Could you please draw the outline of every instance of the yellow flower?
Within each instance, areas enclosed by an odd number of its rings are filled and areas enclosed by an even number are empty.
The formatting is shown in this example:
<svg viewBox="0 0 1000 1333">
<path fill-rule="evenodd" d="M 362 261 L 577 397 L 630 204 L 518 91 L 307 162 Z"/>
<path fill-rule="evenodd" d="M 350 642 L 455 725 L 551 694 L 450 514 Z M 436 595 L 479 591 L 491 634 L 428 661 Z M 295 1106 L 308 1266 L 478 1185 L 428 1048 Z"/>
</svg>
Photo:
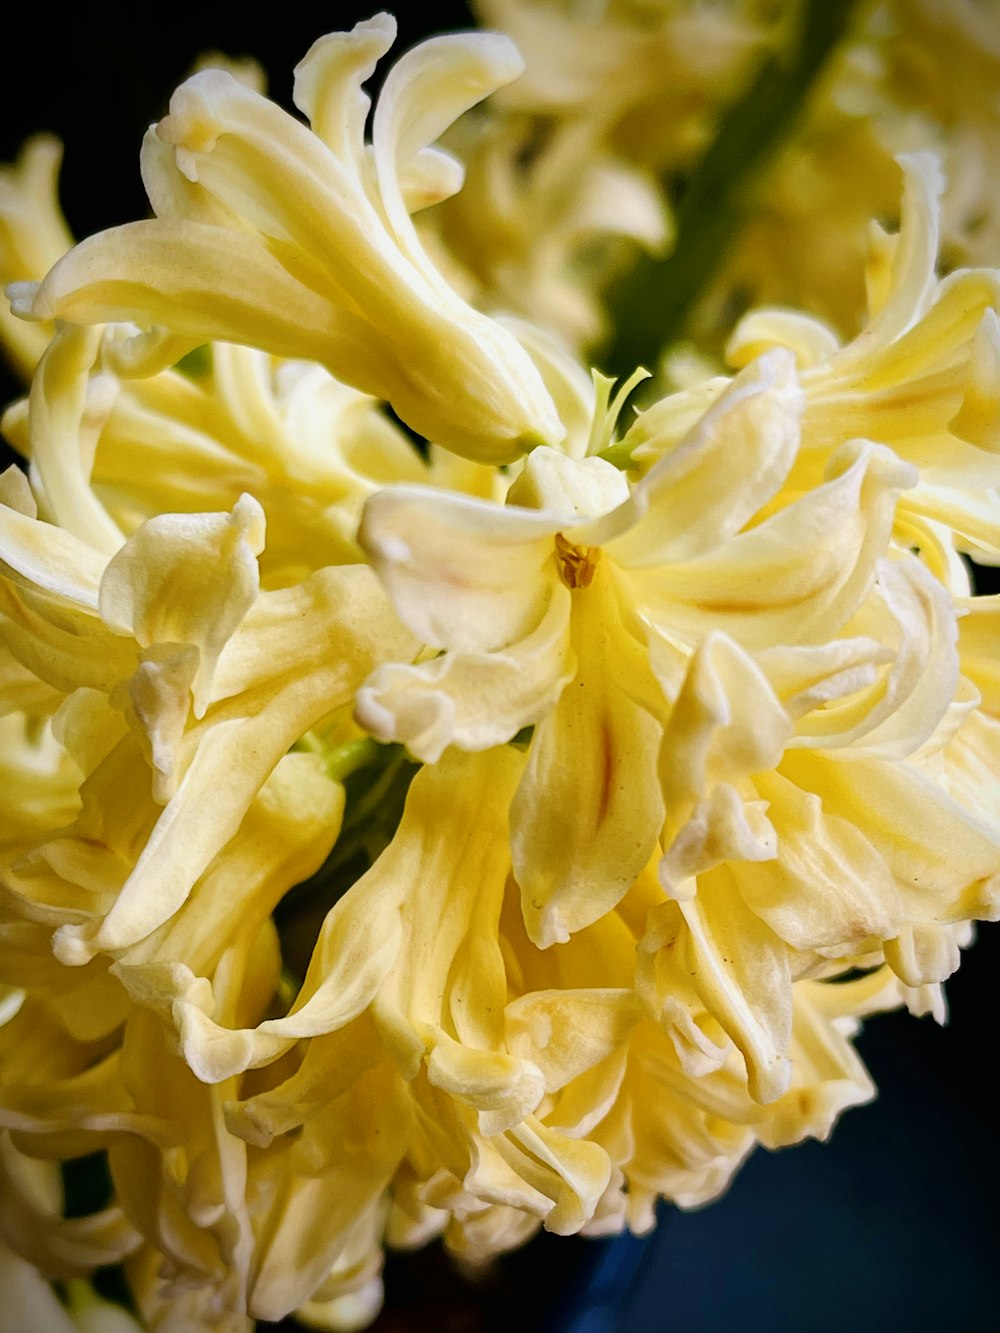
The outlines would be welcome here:
<svg viewBox="0 0 1000 1333">
<path fill-rule="evenodd" d="M 802 446 L 781 492 L 771 502 L 776 509 L 815 487 L 837 449 L 858 438 L 874 439 L 920 471 L 899 501 L 895 536 L 900 548 L 918 547 L 929 566 L 959 592 L 968 592 L 968 581 L 954 549 L 993 561 L 1000 557 L 1000 399 L 996 395 L 994 369 L 1000 357 L 1000 335 L 995 308 L 1000 301 L 997 273 L 991 269 L 960 270 L 940 280 L 935 271 L 939 239 L 941 173 L 936 159 L 926 154 L 901 159 L 904 179 L 901 231 L 888 235 L 873 225 L 867 275 L 871 312 L 859 336 L 843 345 L 826 325 L 792 310 L 764 309 L 750 312 L 736 325 L 726 351 L 738 367 L 777 345 L 792 350 L 798 363 L 804 399 Z M 644 469 L 672 450 L 728 382 L 720 376 L 661 400 L 639 416 L 617 448 L 632 464 Z"/>
<path fill-rule="evenodd" d="M 426 437 L 483 462 L 506 463 L 539 443 L 556 443 L 565 433 L 533 362 L 509 332 L 462 301 L 447 285 L 421 249 L 407 206 L 408 177 L 418 182 L 418 199 L 427 203 L 429 177 L 437 194 L 453 191 L 460 179 L 451 160 L 429 145 L 456 115 L 519 72 L 517 52 L 506 39 L 488 34 L 437 38 L 404 55 L 390 75 L 375 111 L 371 152 L 362 140 L 367 103 L 360 86 L 395 38 L 395 22 L 383 14 L 345 34 L 334 34 L 317 42 L 296 71 L 296 102 L 311 123 L 311 130 L 221 69 L 201 71 L 176 90 L 168 116 L 145 138 L 142 169 L 157 219 L 124 226 L 85 241 L 60 262 L 40 287 L 14 284 L 14 309 L 25 317 L 89 323 L 129 319 L 186 336 L 190 346 L 209 340 L 245 342 L 282 356 L 317 360 L 344 382 L 390 401 L 403 419 Z"/>
<path fill-rule="evenodd" d="M 31 898 L 56 904 L 71 885 L 99 884 L 99 891 L 73 903 L 56 946 L 66 961 L 84 961 L 101 949 L 118 950 L 147 936 L 180 909 L 198 878 L 239 827 L 252 799 L 293 743 L 311 726 L 345 703 L 390 641 L 410 642 L 382 601 L 370 571 L 360 567 L 329 568 L 288 589 L 258 594 L 256 555 L 264 540 L 260 505 L 245 496 L 228 515 L 161 515 L 142 525 L 110 560 L 66 532 L 10 509 L 0 509 L 3 549 L 0 585 L 7 652 L 66 697 L 66 735 L 88 779 L 82 810 L 73 826 L 36 853 L 23 887 Z M 134 792 L 134 804 L 105 803 L 117 783 Z"/>
<path fill-rule="evenodd" d="M 50 136 L 37 136 L 26 144 L 17 165 L 0 167 L 0 283 L 40 279 L 72 246 L 72 238 L 59 209 L 57 197 L 57 176 L 62 154 L 60 144 Z M 0 302 L 0 334 L 6 354 L 23 377 L 28 379 L 54 331 L 50 322 L 35 327 L 15 317 L 5 302 Z"/>
<path fill-rule="evenodd" d="M 362 84 L 394 34 L 385 16 L 320 41 L 298 70 L 296 96 L 310 129 L 218 69 L 184 83 L 143 149 L 156 218 L 82 243 L 43 278 L 26 218 L 59 216 L 15 171 L 0 221 L 13 216 L 20 310 L 69 322 L 13 346 L 36 371 L 29 398 L 4 417 L 29 466 L 0 476 L 0 1269 L 32 1322 L 120 1323 L 78 1279 L 119 1262 L 146 1327 L 246 1332 L 257 1319 L 357 1330 L 379 1309 L 383 1242 L 417 1246 L 435 1236 L 473 1266 L 545 1229 L 597 1236 L 652 1227 L 659 1198 L 694 1207 L 716 1197 L 752 1148 L 827 1136 L 839 1114 L 875 1091 L 851 1043 L 862 1018 L 898 1005 L 944 1017 L 942 988 L 978 920 L 1000 916 L 998 601 L 971 595 L 962 552 L 999 554 L 996 273 L 975 269 L 937 280 L 939 174 L 931 158 L 908 158 L 900 233 L 871 232 L 868 325 L 847 345 L 805 313 L 764 309 L 741 320 L 728 349 L 736 370 L 661 396 L 615 441 L 618 410 L 643 371 L 618 390 L 585 370 L 548 329 L 479 314 L 450 291 L 418 242 L 409 213 L 458 188 L 457 164 L 432 145 L 452 120 L 520 67 L 505 38 L 456 36 L 418 47 L 388 75 L 365 146 Z M 569 52 L 572 78 L 539 116 L 570 105 L 610 69 L 607 113 L 622 135 L 647 69 L 631 88 L 623 55 L 678 36 L 673 7 L 611 7 L 609 47 Z M 566 241 L 603 168 L 588 122 L 573 175 L 554 136 L 557 246 L 547 255 L 525 242 L 519 264 L 560 284 Z M 111 1196 L 85 1217 L 64 1216 L 58 1164 L 93 1152 L 107 1159 Z M 732 68 L 760 39 L 760 27 L 690 21 L 720 42 L 698 56 Z M 720 89 L 697 75 L 702 92 L 669 151 L 683 161 Z M 425 456 L 388 420 L 375 395 L 433 439 Z M 561 13 L 511 6 L 512 22 L 560 27 Z M 58 1312 L 43 1277 L 71 1282 Z M 480 294 L 507 279 L 483 260 Z M 507 104 L 540 96 L 536 71 Z"/>
<path fill-rule="evenodd" d="M 743 373 L 683 442 L 629 492 L 623 475 L 598 458 L 573 460 L 548 449 L 533 453 L 503 508 L 417 488 L 387 488 L 369 501 L 360 535 L 400 615 L 418 639 L 443 653 L 416 665 L 386 664 L 358 691 L 357 719 L 382 739 L 402 740 L 417 757 L 433 763 L 449 744 L 482 750 L 535 725 L 529 765 L 514 804 L 514 864 L 532 937 L 541 945 L 564 939 L 611 908 L 649 859 L 660 831 L 665 804 L 655 772 L 664 721 L 677 694 L 688 653 L 712 630 L 724 630 L 754 650 L 822 642 L 839 631 L 866 598 L 889 534 L 895 497 L 912 477 L 888 452 L 871 446 L 846 450 L 832 461 L 829 480 L 757 526 L 747 525 L 781 485 L 798 451 L 801 398 L 790 356 L 766 357 Z M 756 742 L 762 761 L 783 733 L 784 723 L 774 737 Z M 739 472 L 728 464 L 736 450 L 742 459 Z"/>
</svg>

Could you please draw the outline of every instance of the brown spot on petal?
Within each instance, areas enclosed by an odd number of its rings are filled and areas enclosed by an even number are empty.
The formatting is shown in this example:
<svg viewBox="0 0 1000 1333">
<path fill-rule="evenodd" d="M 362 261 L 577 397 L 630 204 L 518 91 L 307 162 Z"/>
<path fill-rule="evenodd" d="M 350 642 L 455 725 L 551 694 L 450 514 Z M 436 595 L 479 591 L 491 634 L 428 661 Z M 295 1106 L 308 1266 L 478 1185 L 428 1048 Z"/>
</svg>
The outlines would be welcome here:
<svg viewBox="0 0 1000 1333">
<path fill-rule="evenodd" d="M 612 789 L 615 770 L 615 752 L 613 738 L 606 719 L 602 721 L 600 737 L 601 744 L 600 750 L 601 783 L 598 803 L 597 818 L 598 827 L 603 824 L 608 815 L 613 793 Z"/>
</svg>

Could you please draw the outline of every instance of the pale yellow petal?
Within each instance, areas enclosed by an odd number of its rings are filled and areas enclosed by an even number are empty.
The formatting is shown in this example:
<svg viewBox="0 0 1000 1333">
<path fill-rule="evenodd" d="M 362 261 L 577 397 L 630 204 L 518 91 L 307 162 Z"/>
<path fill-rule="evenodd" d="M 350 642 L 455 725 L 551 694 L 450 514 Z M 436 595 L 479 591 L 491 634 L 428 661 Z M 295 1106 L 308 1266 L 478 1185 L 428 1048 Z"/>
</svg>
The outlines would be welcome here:
<svg viewBox="0 0 1000 1333">
<path fill-rule="evenodd" d="M 758 774 L 753 786 L 768 803 L 768 814 L 778 838 L 777 858 L 766 863 L 732 862 L 730 870 L 744 902 L 781 938 L 798 951 L 825 950 L 837 958 L 866 952 L 894 936 L 905 915 L 905 905 L 892 873 L 863 833 L 847 820 L 825 811 L 820 797 L 802 790 L 778 773 Z"/>
<path fill-rule="evenodd" d="M 679 905 L 690 933 L 689 956 L 696 973 L 696 987 L 710 1012 L 717 1018 L 746 1060 L 749 1092 L 755 1100 L 768 1103 L 785 1093 L 792 1073 L 788 1053 L 792 1014 L 791 979 L 787 949 L 766 925 L 746 907 L 725 871 L 716 870 L 701 878 L 697 899 Z"/>
<path fill-rule="evenodd" d="M 385 584 L 399 616 L 421 642 L 455 651 L 487 652 L 510 645 L 539 623 L 556 579 L 552 541 L 560 520 L 548 514 L 500 507 L 462 495 L 441 493 L 424 487 L 390 487 L 374 495 L 367 503 L 358 538 Z"/>
<path fill-rule="evenodd" d="M 528 767 L 511 809 L 514 874 L 520 885 L 525 924 L 532 940 L 543 949 L 592 923 L 618 903 L 649 860 L 659 834 L 663 809 L 654 771 L 661 733 L 659 723 L 636 699 L 656 693 L 642 648 L 625 626 L 619 595 L 610 576 L 599 571 L 591 586 L 574 590 L 573 646 L 578 660 L 577 675 L 564 689 L 557 703 L 536 728 L 530 748 Z"/>
<path fill-rule="evenodd" d="M 211 695 L 212 679 L 219 654 L 255 600 L 259 589 L 257 557 L 265 544 L 265 516 L 258 502 L 244 493 L 229 514 L 164 515 L 151 518 L 136 531 L 109 563 L 101 581 L 99 603 L 102 620 L 117 633 L 132 635 L 143 649 L 158 644 L 192 645 L 200 657 L 192 684 L 195 716 L 203 717 Z"/>
<path fill-rule="evenodd" d="M 380 667 L 356 693 L 355 718 L 379 740 L 402 742 L 413 756 L 427 763 L 436 762 L 451 743 L 465 750 L 483 750 L 510 740 L 523 728 L 541 722 L 573 676 L 575 663 L 569 640 L 570 593 L 560 583 L 552 586 L 552 599 L 537 627 L 508 647 L 488 653 L 446 653 L 416 666 L 392 662 Z"/>
<path fill-rule="evenodd" d="M 631 501 L 622 511 L 575 538 L 588 544 L 607 544 L 609 555 L 628 569 L 673 565 L 706 554 L 731 539 L 779 489 L 798 450 L 803 399 L 791 355 L 777 349 L 752 364 L 738 376 L 681 443 L 671 451 L 636 485 Z"/>
<path fill-rule="evenodd" d="M 98 432 L 113 405 L 116 389 L 110 378 L 90 377 L 101 343 L 101 331 L 64 328 L 58 332 L 41 359 L 31 389 L 29 419 L 32 468 L 37 471 L 46 501 L 46 517 L 105 555 L 113 554 L 123 543 L 122 533 L 99 501 L 89 482 Z"/>
</svg>

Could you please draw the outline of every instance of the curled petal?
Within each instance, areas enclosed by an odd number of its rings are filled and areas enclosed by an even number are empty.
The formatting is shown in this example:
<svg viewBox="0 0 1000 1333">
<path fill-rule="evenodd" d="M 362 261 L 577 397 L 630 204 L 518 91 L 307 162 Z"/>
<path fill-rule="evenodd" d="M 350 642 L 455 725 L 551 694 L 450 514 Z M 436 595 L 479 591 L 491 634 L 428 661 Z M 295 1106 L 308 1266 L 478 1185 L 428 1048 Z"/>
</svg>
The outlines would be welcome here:
<svg viewBox="0 0 1000 1333">
<path fill-rule="evenodd" d="M 161 324 L 192 339 L 246 342 L 273 353 L 319 361 L 340 379 L 392 403 L 402 418 L 424 436 L 481 462 L 508 463 L 540 443 L 556 443 L 566 434 L 531 357 L 500 324 L 470 307 L 447 284 L 424 254 L 408 217 L 400 176 L 454 116 L 517 73 L 521 65 L 510 40 L 494 34 L 445 37 L 416 48 L 390 74 L 374 123 L 371 156 L 359 142 L 364 109 L 359 84 L 391 35 L 391 23 L 379 18 L 314 49 L 300 73 L 297 95 L 318 118 L 319 135 L 222 70 L 203 70 L 181 85 L 154 134 L 173 156 L 148 148 L 144 158 L 153 198 L 166 216 L 94 237 L 69 254 L 37 290 L 23 284 L 13 292 L 16 311 L 32 319 L 57 318 L 86 322 L 131 319 L 143 326 Z"/>
<path fill-rule="evenodd" d="M 530 631 L 540 621 L 556 578 L 552 540 L 560 522 L 548 514 L 502 508 L 470 497 L 399 485 L 373 495 L 366 506 L 358 538 L 385 584 L 399 616 L 421 642 L 453 651 L 489 652 L 510 645 Z"/>
<path fill-rule="evenodd" d="M 793 462 L 799 446 L 804 401 L 791 355 L 777 348 L 747 367 L 705 413 L 683 441 L 670 451 L 636 486 L 630 502 L 583 533 L 575 533 L 573 539 L 591 544 L 607 543 L 611 557 L 629 569 L 672 565 L 707 553 L 733 537 L 779 489 Z"/>
<path fill-rule="evenodd" d="M 997 386 L 1000 379 L 1000 321 L 995 310 L 989 307 L 984 313 L 973 340 L 969 375 L 959 410 L 948 424 L 952 433 L 978 447 L 994 453 L 1000 452 L 1000 391 Z"/>
<path fill-rule="evenodd" d="M 392 663 L 381 666 L 358 691 L 355 703 L 356 720 L 380 740 L 403 742 L 412 755 L 426 763 L 436 762 L 451 743 L 465 750 L 483 750 L 510 740 L 523 728 L 541 722 L 574 673 L 569 631 L 570 593 L 558 584 L 552 590 L 552 600 L 537 628 L 509 647 L 489 653 L 444 654 L 428 662 L 414 666 Z"/>
<path fill-rule="evenodd" d="M 697 973 L 696 986 L 709 1011 L 715 1016 L 746 1059 L 749 1092 L 756 1101 L 769 1103 L 786 1092 L 792 1072 L 788 1053 L 792 1013 L 791 977 L 787 950 L 770 929 L 745 906 L 723 869 L 702 877 L 697 899 L 679 905 L 690 933 L 688 946 L 691 965 Z"/>
<path fill-rule="evenodd" d="M 680 564 L 632 571 L 637 593 L 652 621 L 674 636 L 695 635 L 719 628 L 748 647 L 765 649 L 777 642 L 809 642 L 827 638 L 849 620 L 868 594 L 887 544 L 899 491 L 916 481 L 916 472 L 887 449 L 858 440 L 833 455 L 827 482 L 720 547 Z"/>
<path fill-rule="evenodd" d="M 664 844 L 669 845 L 685 825 L 699 801 L 722 783 L 733 787 L 751 774 L 776 767 L 792 733 L 791 721 L 761 670 L 735 643 L 720 634 L 711 634 L 698 646 L 665 728 L 660 753 L 660 781 L 665 807 Z"/>
<path fill-rule="evenodd" d="M 118 633 L 131 634 L 144 649 L 156 644 L 193 645 L 200 655 L 193 685 L 195 715 L 202 718 L 208 705 L 214 669 L 220 652 L 255 600 L 259 589 L 257 557 L 264 546 L 265 518 L 259 503 L 244 493 L 230 514 L 166 515 L 154 517 L 141 526 L 108 564 L 101 582 L 99 603 L 102 620 Z"/>
</svg>

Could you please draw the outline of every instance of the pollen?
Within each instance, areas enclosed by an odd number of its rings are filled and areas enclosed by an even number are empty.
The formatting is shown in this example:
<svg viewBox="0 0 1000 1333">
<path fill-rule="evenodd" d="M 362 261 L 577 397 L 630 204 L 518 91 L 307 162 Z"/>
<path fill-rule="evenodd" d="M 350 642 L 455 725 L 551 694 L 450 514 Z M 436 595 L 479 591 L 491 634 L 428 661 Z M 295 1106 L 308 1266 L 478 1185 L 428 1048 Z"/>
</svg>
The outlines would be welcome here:
<svg viewBox="0 0 1000 1333">
<path fill-rule="evenodd" d="M 557 533 L 555 537 L 556 553 L 561 579 L 570 590 L 590 587 L 601 553 L 600 547 L 583 547 L 572 544 L 563 537 L 561 533 Z"/>
</svg>

